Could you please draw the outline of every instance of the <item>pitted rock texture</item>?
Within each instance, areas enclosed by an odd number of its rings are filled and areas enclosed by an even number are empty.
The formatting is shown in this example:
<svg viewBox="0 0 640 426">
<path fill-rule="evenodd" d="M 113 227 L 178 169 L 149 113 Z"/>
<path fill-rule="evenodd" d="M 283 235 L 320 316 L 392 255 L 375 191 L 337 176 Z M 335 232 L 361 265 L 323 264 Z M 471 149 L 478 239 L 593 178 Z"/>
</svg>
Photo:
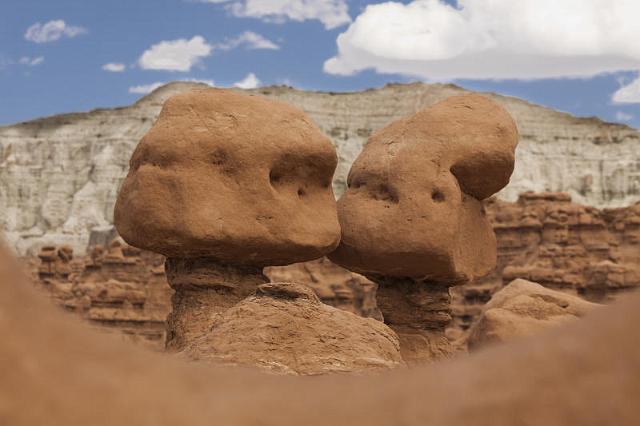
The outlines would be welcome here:
<svg viewBox="0 0 640 426">
<path fill-rule="evenodd" d="M 86 113 L 60 115 L 0 128 L 0 226 L 9 242 L 19 253 L 36 255 L 41 246 L 49 244 L 70 244 L 78 255 L 83 253 L 92 234 L 108 233 L 113 224 L 113 211 L 118 189 L 127 173 L 129 159 L 137 143 L 150 128 L 160 111 L 162 104 L 169 96 L 202 86 L 190 83 L 172 83 L 159 89 L 129 107 L 97 110 Z M 515 201 L 521 192 L 565 191 L 569 193 L 575 202 L 601 208 L 626 206 L 640 200 L 640 132 L 626 126 L 606 123 L 594 118 L 578 118 L 514 98 L 486 94 L 507 109 L 519 126 L 520 140 L 516 155 L 516 167 L 510 183 L 499 195 L 502 200 Z M 339 160 L 334 181 L 335 194 L 342 194 L 351 164 L 372 132 L 448 97 L 468 93 L 464 89 L 450 85 L 416 83 L 405 85 L 392 84 L 379 89 L 353 93 L 306 92 L 284 87 L 267 87 L 253 91 L 300 107 L 332 140 L 337 149 Z"/>
<path fill-rule="evenodd" d="M 192 360 L 233 365 L 256 366 L 273 373 L 313 375 L 318 374 L 373 371 L 399 367 L 403 364 L 397 337 L 393 331 L 380 322 L 370 318 L 364 318 L 323 304 L 309 287 L 293 283 L 267 283 L 259 286 L 255 294 L 216 316 L 207 333 L 182 349 L 181 354 Z"/>
<path fill-rule="evenodd" d="M 582 317 L 599 305 L 588 302 L 583 299 L 555 290 L 548 289 L 538 284 L 522 279 L 516 279 L 493 295 L 491 299 L 484 307 L 481 316 L 472 328 L 467 343 L 471 351 L 489 344 L 500 343 L 520 337 L 533 335 L 541 331 Z"/>
<path fill-rule="evenodd" d="M 332 261 L 360 274 L 410 278 L 448 283 L 461 282 L 486 275 L 495 267 L 496 255 L 495 236 L 483 209 L 482 200 L 498 191 L 507 184 L 514 167 L 514 153 L 518 139 L 516 125 L 505 109 L 486 97 L 471 94 L 448 98 L 406 119 L 396 121 L 374 134 L 354 163 L 349 175 L 348 188 L 338 202 L 338 213 L 342 234 L 339 246 L 329 257 Z"/>
<path fill-rule="evenodd" d="M 114 213 L 114 221 L 119 234 L 131 245 L 172 257 L 188 258 L 207 257 L 233 263 L 261 266 L 287 264 L 319 258 L 336 248 L 340 233 L 336 212 L 336 205 L 331 184 L 337 161 L 336 151 L 330 141 L 302 111 L 287 104 L 261 96 L 245 94 L 223 89 L 200 89 L 167 98 L 157 121 L 139 143 L 131 157 L 129 173 L 120 190 Z"/>
</svg>

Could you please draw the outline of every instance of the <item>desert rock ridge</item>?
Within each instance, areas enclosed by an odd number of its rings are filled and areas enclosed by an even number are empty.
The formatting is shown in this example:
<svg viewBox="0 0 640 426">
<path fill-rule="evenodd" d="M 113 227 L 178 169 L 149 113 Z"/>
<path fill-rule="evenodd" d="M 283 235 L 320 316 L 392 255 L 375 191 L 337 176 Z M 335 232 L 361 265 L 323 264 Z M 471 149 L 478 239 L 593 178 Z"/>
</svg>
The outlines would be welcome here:
<svg viewBox="0 0 640 426">
<path fill-rule="evenodd" d="M 172 95 L 203 86 L 192 83 L 176 82 L 160 88 L 128 107 L 95 110 L 87 113 L 66 114 L 0 127 L 0 223 L 5 231 L 5 239 L 21 253 L 35 252 L 44 244 L 71 244 L 77 254 L 83 253 L 91 235 L 109 231 L 113 225 L 112 213 L 118 189 L 128 170 L 128 161 L 136 144 L 152 125 L 165 99 Z M 522 191 L 563 191 L 570 193 L 574 202 L 600 207 L 622 207 L 640 200 L 640 132 L 627 126 L 602 122 L 595 118 L 579 118 L 510 97 L 485 94 L 505 107 L 516 120 L 521 135 L 516 157 L 517 166 L 510 183 L 498 196 L 513 202 Z M 333 185 L 338 195 L 342 191 L 351 164 L 372 132 L 399 118 L 408 116 L 444 98 L 465 93 L 464 89 L 451 85 L 414 83 L 388 85 L 382 88 L 352 93 L 307 92 L 285 87 L 267 87 L 250 91 L 287 102 L 304 110 L 332 140 L 338 151 L 339 162 Z"/>
</svg>

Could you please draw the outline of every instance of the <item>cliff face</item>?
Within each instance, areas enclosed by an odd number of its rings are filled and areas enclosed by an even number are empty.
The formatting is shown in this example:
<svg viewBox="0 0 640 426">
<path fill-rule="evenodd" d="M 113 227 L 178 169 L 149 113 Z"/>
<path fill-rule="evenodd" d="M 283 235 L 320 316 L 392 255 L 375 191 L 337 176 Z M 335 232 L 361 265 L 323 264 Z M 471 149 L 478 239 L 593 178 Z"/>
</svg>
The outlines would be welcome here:
<svg viewBox="0 0 640 426">
<path fill-rule="evenodd" d="M 157 90 L 129 107 L 55 116 L 0 128 L 0 224 L 8 240 L 22 253 L 33 252 L 46 243 L 71 244 L 79 254 L 83 252 L 93 232 L 96 238 L 112 229 L 113 209 L 118 188 L 127 171 L 129 158 L 136 144 L 151 126 L 167 96 L 194 88 L 195 83 L 172 83 Z M 605 123 L 595 119 L 582 119 L 513 98 L 490 94 L 492 98 L 507 108 L 519 124 L 520 138 L 515 171 L 510 185 L 498 195 L 504 200 L 515 201 L 519 193 L 526 191 L 566 191 L 576 202 L 599 207 L 615 207 L 628 205 L 640 199 L 640 132 L 625 126 Z M 463 89 L 449 85 L 410 84 L 406 85 L 389 85 L 379 89 L 344 94 L 306 92 L 284 87 L 261 88 L 254 92 L 281 99 L 304 109 L 332 139 L 338 150 L 340 161 L 334 182 L 336 192 L 341 194 L 351 164 L 372 132 L 395 120 L 452 95 L 463 93 Z"/>
</svg>

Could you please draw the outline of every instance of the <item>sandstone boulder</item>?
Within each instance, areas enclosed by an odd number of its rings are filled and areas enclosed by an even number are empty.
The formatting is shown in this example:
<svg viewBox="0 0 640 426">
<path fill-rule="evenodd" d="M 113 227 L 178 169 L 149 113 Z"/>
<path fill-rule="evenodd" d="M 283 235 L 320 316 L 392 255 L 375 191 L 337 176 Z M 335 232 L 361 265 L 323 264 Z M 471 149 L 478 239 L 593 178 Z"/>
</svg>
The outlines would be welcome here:
<svg viewBox="0 0 640 426">
<path fill-rule="evenodd" d="M 484 275 L 496 265 L 496 241 L 490 224 L 485 215 L 481 201 L 506 186 L 514 167 L 514 153 L 518 138 L 517 128 L 509 113 L 496 103 L 483 96 L 472 94 L 449 98 L 406 119 L 395 121 L 372 136 L 350 171 L 347 190 L 338 202 L 338 213 L 342 231 L 342 241 L 330 258 L 337 263 L 359 273 L 389 277 L 407 277 L 445 282 L 456 282 Z"/>
<path fill-rule="evenodd" d="M 532 335 L 548 328 L 569 322 L 583 316 L 596 307 L 601 305 L 588 302 L 576 296 L 546 288 L 536 283 L 521 279 L 516 279 L 501 290 L 494 294 L 491 300 L 486 304 L 478 321 L 471 329 L 468 341 L 468 347 L 472 350 L 488 344 L 507 341 L 519 337 Z"/>
<path fill-rule="evenodd" d="M 382 323 L 370 318 L 363 318 L 342 310 L 323 304 L 309 287 L 300 284 L 286 283 L 267 283 L 259 286 L 256 294 L 223 312 L 211 323 L 210 330 L 197 341 L 185 348 L 182 352 L 191 359 L 236 365 L 252 365 L 276 373 L 308 375 L 339 372 L 360 372 L 398 367 L 402 364 L 398 339 L 394 332 Z"/>
<path fill-rule="evenodd" d="M 119 233 L 129 244 L 173 257 L 211 257 L 222 261 L 260 266 L 286 264 L 318 258 L 336 247 L 340 235 L 331 183 L 337 160 L 336 151 L 331 142 L 302 111 L 287 104 L 260 96 L 219 89 L 201 89 L 172 96 L 165 103 L 157 121 L 137 146 L 131 158 L 129 173 L 121 188 L 115 210 L 115 223 Z"/>
</svg>

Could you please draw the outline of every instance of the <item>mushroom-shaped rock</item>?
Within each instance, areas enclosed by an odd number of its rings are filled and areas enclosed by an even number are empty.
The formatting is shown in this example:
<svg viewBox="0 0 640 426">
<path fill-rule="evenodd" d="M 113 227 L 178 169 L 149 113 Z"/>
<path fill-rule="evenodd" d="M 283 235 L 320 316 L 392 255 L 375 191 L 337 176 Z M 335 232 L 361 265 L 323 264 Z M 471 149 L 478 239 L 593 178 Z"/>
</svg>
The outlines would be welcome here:
<svg viewBox="0 0 640 426">
<path fill-rule="evenodd" d="M 335 248 L 339 240 L 340 232 L 331 184 L 337 161 L 335 149 L 330 141 L 303 112 L 282 102 L 222 89 L 206 89 L 175 95 L 166 101 L 156 123 L 142 139 L 132 155 L 129 173 L 120 190 L 114 214 L 117 230 L 126 242 L 136 247 L 157 252 L 167 256 L 166 270 L 169 283 L 176 291 L 173 301 L 173 312 L 169 320 L 168 347 L 178 349 L 189 339 L 206 329 L 212 315 L 231 306 L 254 292 L 257 285 L 267 281 L 261 270 L 266 265 L 281 265 L 318 258 Z"/>
<path fill-rule="evenodd" d="M 478 321 L 472 328 L 467 342 L 470 350 L 474 350 L 487 344 L 508 341 L 518 337 L 529 336 L 548 328 L 562 324 L 582 317 L 599 305 L 559 291 L 546 288 L 536 283 L 522 279 L 516 279 L 492 296 L 491 300 L 484 306 L 483 311 Z"/>
<path fill-rule="evenodd" d="M 448 98 L 407 118 L 396 121 L 372 135 L 350 170 L 347 190 L 338 202 L 338 212 L 342 233 L 340 245 L 330 256 L 331 260 L 351 270 L 365 275 L 379 284 L 378 301 L 386 322 L 399 334 L 404 356 L 410 359 L 429 358 L 447 352 L 447 341 L 442 332 L 450 319 L 448 286 L 487 274 L 494 268 L 496 260 L 496 240 L 491 225 L 485 215 L 482 201 L 508 184 L 513 168 L 518 135 L 514 119 L 500 106 L 482 95 L 471 94 Z"/>
<path fill-rule="evenodd" d="M 184 354 L 193 359 L 235 365 L 252 365 L 276 373 L 307 375 L 340 372 L 359 372 L 392 368 L 402 365 L 398 339 L 395 333 L 381 322 L 370 318 L 365 318 L 321 303 L 313 290 L 303 284 L 285 283 L 270 283 L 260 285 L 255 294 L 237 304 L 218 316 L 211 324 L 210 331 L 185 348 Z"/>
</svg>

